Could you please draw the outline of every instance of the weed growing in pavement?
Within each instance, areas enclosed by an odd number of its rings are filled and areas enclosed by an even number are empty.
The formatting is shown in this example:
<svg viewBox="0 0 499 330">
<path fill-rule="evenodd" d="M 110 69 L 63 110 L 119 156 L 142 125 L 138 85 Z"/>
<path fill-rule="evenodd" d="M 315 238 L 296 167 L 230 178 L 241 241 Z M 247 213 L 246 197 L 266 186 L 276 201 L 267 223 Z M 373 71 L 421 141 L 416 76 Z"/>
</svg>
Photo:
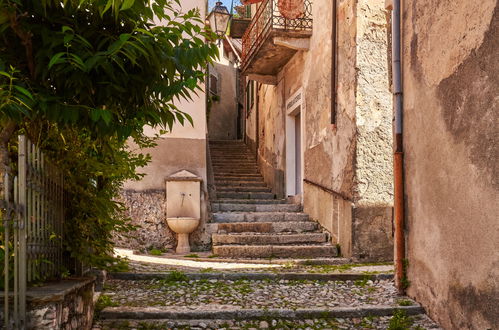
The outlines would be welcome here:
<svg viewBox="0 0 499 330">
<path fill-rule="evenodd" d="M 214 271 L 215 270 L 211 267 L 206 268 L 202 269 L 198 272 L 203 273 L 210 273 Z"/>
<path fill-rule="evenodd" d="M 354 281 L 354 285 L 360 287 L 365 288 L 367 285 L 370 278 L 369 276 L 365 276 L 360 280 L 356 280 Z"/>
<path fill-rule="evenodd" d="M 154 248 L 148 251 L 148 252 L 150 255 L 159 256 L 163 254 L 163 251 L 158 249 L 154 249 Z"/>
<path fill-rule="evenodd" d="M 392 317 L 389 322 L 388 330 L 405 330 L 410 329 L 414 322 L 412 318 L 407 315 L 405 311 L 401 310 L 395 310 L 395 311 Z"/>
<path fill-rule="evenodd" d="M 138 326 L 137 327 L 138 330 L 159 330 L 164 329 L 164 327 L 160 325 L 156 324 L 152 324 L 147 322 L 139 322 Z"/>
<path fill-rule="evenodd" d="M 189 254 L 184 256 L 186 258 L 199 258 L 199 255 L 197 254 Z"/>
<path fill-rule="evenodd" d="M 409 300 L 405 299 L 401 300 L 398 300 L 397 302 L 399 306 L 412 306 L 413 304 L 413 302 Z"/>
<path fill-rule="evenodd" d="M 177 284 L 180 282 L 186 282 L 188 281 L 188 277 L 183 272 L 174 270 L 168 274 L 166 278 L 161 279 L 150 285 L 149 289 L 159 289 L 166 286 L 169 286 Z"/>
<path fill-rule="evenodd" d="M 355 326 L 364 329 L 373 329 L 375 328 L 373 324 L 373 323 L 375 320 L 375 318 L 371 315 L 368 316 L 363 318 L 360 323 Z"/>
<path fill-rule="evenodd" d="M 109 307 L 115 307 L 119 306 L 119 303 L 112 301 L 111 297 L 103 294 L 101 294 L 98 299 L 95 305 L 95 312 L 97 313 L 101 312 L 104 308 Z"/>
<path fill-rule="evenodd" d="M 215 254 L 210 255 L 206 257 L 208 258 L 218 258 L 219 256 Z"/>
</svg>

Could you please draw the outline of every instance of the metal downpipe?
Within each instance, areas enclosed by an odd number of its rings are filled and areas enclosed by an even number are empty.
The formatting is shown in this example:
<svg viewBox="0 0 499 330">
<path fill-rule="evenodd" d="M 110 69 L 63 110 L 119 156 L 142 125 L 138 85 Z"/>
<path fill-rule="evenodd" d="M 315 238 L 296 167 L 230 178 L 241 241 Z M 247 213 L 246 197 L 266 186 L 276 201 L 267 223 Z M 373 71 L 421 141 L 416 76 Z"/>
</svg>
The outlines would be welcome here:
<svg viewBox="0 0 499 330">
<path fill-rule="evenodd" d="M 391 24 L 392 30 L 392 76 L 394 111 L 394 129 L 395 133 L 394 160 L 394 198 L 395 252 L 395 280 L 397 288 L 400 293 L 404 293 L 407 285 L 406 273 L 405 250 L 404 220 L 405 216 L 404 185 L 403 139 L 403 93 L 401 67 L 401 0 L 393 0 L 392 20 Z"/>
</svg>

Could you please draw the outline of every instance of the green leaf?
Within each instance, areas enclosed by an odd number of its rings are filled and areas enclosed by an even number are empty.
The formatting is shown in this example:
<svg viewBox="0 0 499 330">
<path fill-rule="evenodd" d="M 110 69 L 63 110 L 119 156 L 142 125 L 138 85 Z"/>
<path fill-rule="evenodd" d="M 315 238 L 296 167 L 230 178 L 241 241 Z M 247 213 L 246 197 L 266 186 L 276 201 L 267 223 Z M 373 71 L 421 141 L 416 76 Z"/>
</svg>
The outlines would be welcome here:
<svg viewBox="0 0 499 330">
<path fill-rule="evenodd" d="M 123 11 L 128 9 L 132 7 L 135 1 L 136 0 L 125 0 L 122 5 L 120 9 L 120 11 Z"/>
<path fill-rule="evenodd" d="M 99 120 L 101 117 L 102 110 L 101 109 L 93 108 L 95 109 L 91 109 L 90 114 L 90 118 L 95 122 L 99 121 Z"/>
<path fill-rule="evenodd" d="M 50 70 L 52 66 L 56 64 L 61 63 L 63 62 L 62 57 L 63 56 L 67 53 L 64 52 L 60 52 L 56 54 L 51 58 L 51 59 L 49 63 L 48 68 Z"/>
<path fill-rule="evenodd" d="M 20 86 L 16 85 L 12 86 L 18 91 L 20 92 L 29 98 L 33 100 L 33 95 L 26 89 Z"/>
</svg>

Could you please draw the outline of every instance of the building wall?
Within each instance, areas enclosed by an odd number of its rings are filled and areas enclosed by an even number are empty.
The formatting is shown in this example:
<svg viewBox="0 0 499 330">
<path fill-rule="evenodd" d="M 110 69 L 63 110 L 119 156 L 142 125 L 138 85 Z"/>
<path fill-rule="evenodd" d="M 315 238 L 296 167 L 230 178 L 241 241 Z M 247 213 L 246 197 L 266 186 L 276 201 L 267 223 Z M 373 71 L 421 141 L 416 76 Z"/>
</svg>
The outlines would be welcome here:
<svg viewBox="0 0 499 330">
<path fill-rule="evenodd" d="M 388 36 L 389 26 L 383 0 L 358 0 L 357 4 L 356 41 L 356 59 L 357 79 L 355 95 L 356 103 L 356 140 L 354 190 L 353 229 L 353 253 L 361 259 L 374 260 L 390 260 L 393 252 L 392 237 L 393 174 L 392 151 L 392 96 L 390 91 L 389 80 Z"/>
<path fill-rule="evenodd" d="M 209 108 L 208 135 L 211 140 L 233 140 L 237 139 L 237 124 L 238 116 L 237 93 L 237 81 L 238 75 L 237 68 L 232 55 L 232 61 L 223 54 L 224 50 L 222 45 L 219 47 L 220 57 L 214 64 L 209 66 L 209 73 L 217 76 L 218 80 L 218 94 L 220 100 L 212 103 L 210 110 Z"/>
<path fill-rule="evenodd" d="M 316 184 L 304 183 L 302 198 L 304 210 L 330 232 L 334 243 L 340 244 L 343 255 L 366 260 L 390 260 L 392 256 L 392 176 L 391 97 L 388 78 L 387 37 L 388 26 L 383 1 L 351 0 L 338 1 L 337 90 L 337 106 L 336 125 L 331 125 L 331 106 L 332 2 L 328 0 L 315 0 L 313 8 L 314 25 L 309 51 L 297 53 L 278 74 L 277 86 L 263 85 L 259 94 L 259 163 L 265 180 L 277 195 L 282 197 L 286 196 L 286 102 L 301 89 L 302 97 L 301 115 L 303 122 L 302 138 L 303 152 L 303 178 Z M 256 116 L 252 113 L 246 125 L 252 129 L 256 126 Z M 327 192 L 325 188 L 336 193 Z"/>
<path fill-rule="evenodd" d="M 207 248 L 209 243 L 209 235 L 205 234 L 205 224 L 208 218 L 207 208 L 208 202 L 206 152 L 207 144 L 206 137 L 207 133 L 206 114 L 206 97 L 204 92 L 198 92 L 197 95 L 192 94 L 192 100 L 186 100 L 176 101 L 177 108 L 191 115 L 194 125 L 192 126 L 187 122 L 183 126 L 178 122 L 174 124 L 172 131 L 165 134 L 160 134 L 160 128 L 144 127 L 144 133 L 150 137 L 159 136 L 156 147 L 139 151 L 131 142 L 130 147 L 138 152 L 150 154 L 152 159 L 150 163 L 139 171 L 146 175 L 139 181 L 132 181 L 125 183 L 120 200 L 127 206 L 127 214 L 132 220 L 132 224 L 139 226 L 137 230 L 126 235 L 115 235 L 116 246 L 141 250 L 153 248 L 174 248 L 176 244 L 176 236 L 168 227 L 166 223 L 167 212 L 166 203 L 166 178 L 181 170 L 187 170 L 202 178 L 201 211 L 202 219 L 199 227 L 191 236 L 191 245 L 195 248 Z M 182 12 L 194 8 L 199 8 L 203 18 L 206 12 L 206 0 L 189 0 L 182 2 Z M 205 90 L 204 83 L 201 87 L 201 91 Z"/>
<path fill-rule="evenodd" d="M 421 0 L 416 2 L 403 2 L 403 38 L 404 128 L 406 217 L 409 294 L 423 304 L 430 315 L 446 329 L 494 329 L 499 323 L 497 308 L 499 304 L 499 222 L 497 216 L 497 203 L 499 199 L 497 122 L 499 81 L 499 9 L 497 0 L 471 1 L 441 1 Z"/>
</svg>

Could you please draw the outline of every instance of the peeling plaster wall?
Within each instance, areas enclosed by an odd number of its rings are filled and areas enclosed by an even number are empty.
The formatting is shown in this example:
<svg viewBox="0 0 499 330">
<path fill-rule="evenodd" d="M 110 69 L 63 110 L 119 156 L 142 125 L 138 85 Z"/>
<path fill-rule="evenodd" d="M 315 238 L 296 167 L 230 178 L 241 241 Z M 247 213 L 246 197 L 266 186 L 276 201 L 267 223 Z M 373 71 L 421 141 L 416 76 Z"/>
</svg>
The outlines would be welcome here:
<svg viewBox="0 0 499 330">
<path fill-rule="evenodd" d="M 407 238 L 408 278 L 411 283 L 408 293 L 422 304 L 431 316 L 446 329 L 494 329 L 499 323 L 497 308 L 499 304 L 499 224 L 497 216 L 497 203 L 499 199 L 498 142 L 497 135 L 499 102 L 499 9 L 497 0 L 471 1 L 441 1 L 421 0 L 416 2 L 403 2 L 403 37 L 404 135 L 407 220 Z"/>
</svg>

